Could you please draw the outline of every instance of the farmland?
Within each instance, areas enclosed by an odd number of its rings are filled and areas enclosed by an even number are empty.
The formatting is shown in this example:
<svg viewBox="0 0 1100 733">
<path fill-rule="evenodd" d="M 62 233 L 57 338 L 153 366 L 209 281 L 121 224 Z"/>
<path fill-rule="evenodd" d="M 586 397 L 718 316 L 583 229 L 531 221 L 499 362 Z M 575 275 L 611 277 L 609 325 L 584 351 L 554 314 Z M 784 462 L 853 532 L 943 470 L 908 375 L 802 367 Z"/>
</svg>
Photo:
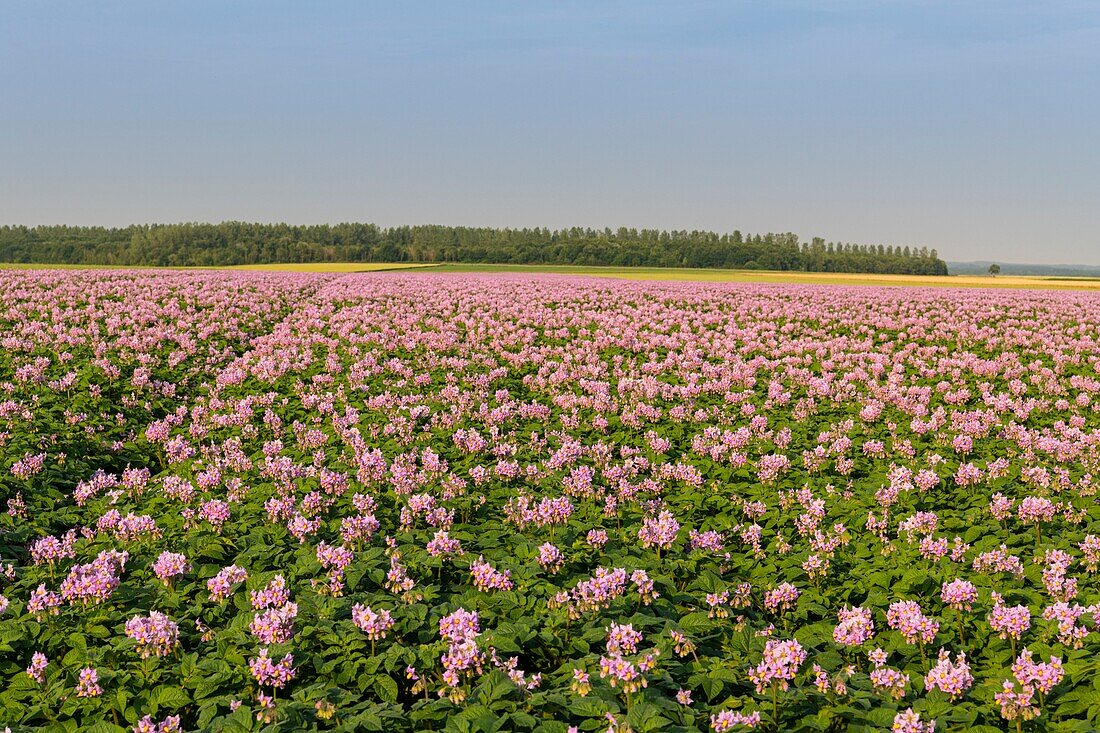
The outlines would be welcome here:
<svg viewBox="0 0 1100 733">
<path fill-rule="evenodd" d="M 512 273 L 533 275 L 546 274 L 637 280 L 825 285 L 846 285 L 953 288 L 1074 290 L 1100 290 L 1100 280 L 1091 278 L 1073 278 L 1018 276 L 989 277 L 985 276 L 924 276 L 856 273 L 832 273 L 693 268 L 643 267 L 611 267 L 556 265 L 429 264 L 411 263 L 331 263 L 287 264 L 234 266 L 226 269 L 268 271 L 345 273 L 415 269 L 434 274 L 469 273 L 500 274 Z"/>
<path fill-rule="evenodd" d="M 861 277 L 864 284 L 765 280 L 767 272 L 700 281 L 628 278 L 613 272 L 496 272 L 476 271 L 315 272 L 0 270 L 0 436 L 6 461 L 0 491 L 0 724 L 19 730 L 173 731 L 177 730 L 596 731 L 1090 731 L 1100 726 L 1100 506 L 1100 292 L 1021 289 L 1003 277 L 989 291 Z"/>
<path fill-rule="evenodd" d="M 431 267 L 430 272 L 535 273 L 549 273 L 637 280 L 655 280 L 709 282 L 779 283 L 830 285 L 869 285 L 880 286 L 1017 289 L 1052 289 L 1085 290 L 1100 289 L 1100 279 L 1088 278 L 1017 276 L 990 277 L 986 276 L 953 276 L 846 273 L 690 268 L 640 267 L 592 267 L 560 265 L 512 265 L 448 264 Z"/>
<path fill-rule="evenodd" d="M 472 264 L 468 263 L 442 264 L 399 262 L 369 263 L 365 262 L 321 262 L 317 263 L 281 263 L 254 265 L 239 265 L 209 268 L 175 268 L 183 270 L 200 270 L 204 269 L 271 272 L 352 273 L 364 272 L 416 270 L 437 274 L 468 273 L 502 274 L 507 273 L 550 274 L 635 280 L 794 284 L 817 285 L 843 285 L 999 289 L 1087 290 L 1100 290 L 1100 279 L 1084 277 L 1026 276 L 926 276 L 855 273 L 833 273 L 702 268 L 589 266 L 565 265 Z M 77 265 L 0 264 L 0 268 L 37 269 L 104 269 L 100 266 Z"/>
</svg>

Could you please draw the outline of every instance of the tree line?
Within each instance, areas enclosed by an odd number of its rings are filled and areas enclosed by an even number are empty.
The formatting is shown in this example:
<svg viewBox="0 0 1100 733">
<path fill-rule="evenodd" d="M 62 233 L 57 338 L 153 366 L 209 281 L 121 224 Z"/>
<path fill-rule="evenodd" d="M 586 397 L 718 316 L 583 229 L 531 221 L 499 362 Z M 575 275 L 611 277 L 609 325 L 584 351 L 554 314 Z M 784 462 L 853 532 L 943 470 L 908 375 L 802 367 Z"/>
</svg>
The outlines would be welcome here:
<svg viewBox="0 0 1100 733">
<path fill-rule="evenodd" d="M 72 226 L 0 226 L 0 261 L 15 263 L 170 266 L 210 266 L 278 263 L 365 262 L 548 264 L 758 269 L 850 273 L 947 274 L 947 267 L 934 248 L 887 245 L 865 245 L 824 241 L 821 237 L 803 243 L 792 233 L 743 235 L 740 231 L 723 234 L 707 231 L 570 228 L 566 229 L 461 227 L 435 225 L 383 227 L 367 223 L 301 225 L 224 222 L 138 225 L 116 228 Z"/>
</svg>

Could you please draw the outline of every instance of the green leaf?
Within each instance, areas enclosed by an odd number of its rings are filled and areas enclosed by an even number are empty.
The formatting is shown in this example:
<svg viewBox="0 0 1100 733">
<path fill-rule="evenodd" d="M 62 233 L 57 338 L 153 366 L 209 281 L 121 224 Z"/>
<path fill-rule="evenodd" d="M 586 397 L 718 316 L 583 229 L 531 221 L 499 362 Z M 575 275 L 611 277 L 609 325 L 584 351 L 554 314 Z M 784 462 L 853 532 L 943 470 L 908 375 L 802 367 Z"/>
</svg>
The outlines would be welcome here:
<svg viewBox="0 0 1100 733">
<path fill-rule="evenodd" d="M 570 711 L 578 716 L 587 718 L 598 717 L 603 717 L 608 710 L 607 706 L 604 702 L 597 699 L 585 698 L 580 698 L 572 702 L 569 707 Z"/>
<path fill-rule="evenodd" d="M 485 703 L 489 703 L 504 698 L 515 689 L 515 684 L 502 673 L 498 669 L 489 674 L 479 687 L 481 691 L 480 699 Z"/>
<path fill-rule="evenodd" d="M 633 705 L 629 710 L 627 718 L 634 730 L 638 733 L 649 733 L 653 731 L 662 730 L 670 721 L 661 715 L 659 709 L 654 705 L 644 700 Z"/>
<path fill-rule="evenodd" d="M 703 690 L 709 700 L 713 701 L 721 694 L 723 687 L 723 682 L 708 675 L 699 675 L 698 684 Z"/>
<path fill-rule="evenodd" d="M 125 733 L 126 729 L 111 722 L 106 720 L 101 720 L 93 724 L 85 726 L 81 729 L 86 733 Z"/>
<path fill-rule="evenodd" d="M 392 703 L 397 701 L 399 690 L 396 682 L 389 675 L 377 675 L 374 679 L 374 687 L 380 699 L 386 702 Z"/>
<path fill-rule="evenodd" d="M 682 617 L 679 622 L 680 629 L 685 633 L 694 636 L 702 635 L 714 628 L 716 624 L 714 620 L 709 618 L 707 613 L 703 612 L 693 612 Z"/>
<path fill-rule="evenodd" d="M 149 703 L 155 710 L 161 708 L 166 708 L 173 711 L 177 710 L 190 702 L 190 697 L 179 687 L 168 685 L 160 685 L 152 691 L 149 697 Z"/>
</svg>

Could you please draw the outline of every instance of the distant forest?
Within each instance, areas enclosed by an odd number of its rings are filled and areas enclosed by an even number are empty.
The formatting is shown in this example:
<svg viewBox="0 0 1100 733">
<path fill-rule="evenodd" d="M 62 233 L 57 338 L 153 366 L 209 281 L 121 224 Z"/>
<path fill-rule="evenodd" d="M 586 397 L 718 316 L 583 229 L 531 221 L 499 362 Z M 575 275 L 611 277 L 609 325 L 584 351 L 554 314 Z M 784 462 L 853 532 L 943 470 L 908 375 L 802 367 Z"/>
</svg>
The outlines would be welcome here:
<svg viewBox="0 0 1100 733">
<path fill-rule="evenodd" d="M 327 262 L 380 262 L 554 264 L 754 269 L 852 273 L 947 274 L 948 270 L 934 248 L 825 242 L 821 237 L 802 243 L 795 234 L 742 235 L 738 230 L 728 234 L 700 231 L 572 228 L 557 230 L 542 228 L 506 229 L 430 225 L 383 228 L 373 224 L 296 225 L 227 222 L 129 226 L 122 228 L 59 226 L 0 226 L 0 261 L 20 263 L 170 266 L 203 266 Z"/>
<path fill-rule="evenodd" d="M 998 263 L 999 275 L 1024 276 L 1060 277 L 1079 277 L 1096 278 L 1100 277 L 1100 265 L 1048 264 Z M 995 263 L 989 261 L 973 261 L 969 262 L 948 262 L 951 273 L 958 275 L 989 275 L 989 267 Z"/>
</svg>

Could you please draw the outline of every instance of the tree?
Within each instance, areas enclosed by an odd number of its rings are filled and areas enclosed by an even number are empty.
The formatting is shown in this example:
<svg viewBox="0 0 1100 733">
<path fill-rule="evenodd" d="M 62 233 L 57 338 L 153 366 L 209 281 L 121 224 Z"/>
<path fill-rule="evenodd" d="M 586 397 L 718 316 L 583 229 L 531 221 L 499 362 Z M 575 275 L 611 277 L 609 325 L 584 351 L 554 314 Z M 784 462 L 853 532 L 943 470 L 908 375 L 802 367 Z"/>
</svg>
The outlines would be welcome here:
<svg viewBox="0 0 1100 733">
<path fill-rule="evenodd" d="M 935 250 L 829 242 L 819 236 L 804 244 L 793 233 L 745 234 L 737 230 L 727 235 L 708 231 L 568 228 L 556 231 L 544 228 L 503 229 L 425 225 L 382 228 L 376 225 L 349 222 L 333 225 L 261 224 L 229 221 L 220 223 L 149 224 L 118 228 L 59 226 L 32 227 L 0 225 L 0 262 L 73 263 L 77 264 L 209 266 L 291 262 L 464 262 L 646 266 L 678 266 L 850 272 L 948 274 Z"/>
<path fill-rule="evenodd" d="M 995 276 L 999 274 L 1001 270 L 1000 266 L 995 263 L 989 266 L 988 271 L 991 276 Z"/>
</svg>

